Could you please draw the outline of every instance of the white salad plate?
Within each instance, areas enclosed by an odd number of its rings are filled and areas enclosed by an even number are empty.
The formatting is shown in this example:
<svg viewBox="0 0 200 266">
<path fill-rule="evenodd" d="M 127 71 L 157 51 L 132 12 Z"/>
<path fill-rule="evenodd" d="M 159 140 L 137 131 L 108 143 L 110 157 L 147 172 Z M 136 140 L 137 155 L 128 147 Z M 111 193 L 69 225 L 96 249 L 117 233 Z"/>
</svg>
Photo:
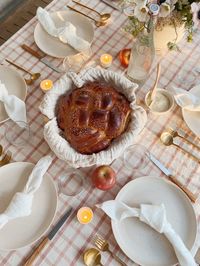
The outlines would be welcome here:
<svg viewBox="0 0 200 266">
<path fill-rule="evenodd" d="M 25 82 L 22 76 L 15 70 L 9 67 L 5 66 L 0 66 L 0 82 L 4 84 L 5 84 L 6 87 L 8 91 L 8 94 L 11 94 L 16 96 L 22 100 L 23 101 L 25 101 L 27 93 L 27 87 Z M 4 107 L 4 105 L 0 100 L 0 123 L 5 122 L 8 118 L 8 116 Z"/>
<path fill-rule="evenodd" d="M 47 172 L 44 176 L 42 183 L 39 189 L 35 192 L 33 201 L 32 210 L 31 214 L 29 216 L 17 218 L 10 221 L 3 227 L 0 230 L 0 250 L 5 250 L 9 251 L 21 248 L 31 244 L 38 240 L 48 229 L 52 222 L 56 212 L 57 204 L 57 194 L 55 186 L 50 176 L 49 176 Z M 26 183 L 29 176 L 34 166 L 34 164 L 26 162 L 14 162 L 16 163 L 11 163 L 0 168 L 0 214 L 5 210 L 15 193 L 21 191 Z"/>
<path fill-rule="evenodd" d="M 34 32 L 34 36 L 35 42 L 40 49 L 45 53 L 51 56 L 59 58 L 64 58 L 64 57 L 76 54 L 80 52 L 77 51 L 69 45 L 62 42 L 57 38 L 50 35 L 44 30 L 40 23 L 38 23 L 35 28 Z M 77 31 L 77 35 L 81 37 L 85 40 L 89 42 L 91 44 L 93 40 L 94 36 L 94 30 L 92 25 L 90 21 L 82 15 L 76 13 L 71 11 L 63 10 L 64 11 L 59 11 L 52 13 L 51 14 L 52 17 L 57 27 L 63 27 L 66 21 L 70 22 L 76 27 Z"/>
<path fill-rule="evenodd" d="M 195 213 L 192 204 L 186 195 L 175 185 L 161 178 L 147 176 L 145 177 L 138 178 L 130 182 L 121 189 L 116 198 L 118 200 L 123 202 L 132 207 L 139 207 L 140 204 L 164 204 L 166 209 L 167 217 L 172 226 L 179 235 L 189 250 L 194 246 L 197 233 L 197 223 Z M 123 252 L 133 261 L 143 266 L 170 266 L 178 263 L 175 253 L 172 246 L 164 235 L 157 232 L 152 228 L 135 217 L 125 219 L 120 222 L 112 221 L 112 229 L 116 240 Z"/>
<path fill-rule="evenodd" d="M 185 121 L 187 125 L 194 134 L 198 137 L 200 137 L 200 111 L 191 111 L 184 109 L 182 109 L 182 113 L 184 120 Z M 200 98 L 200 85 L 198 85 L 194 87 L 189 91 L 192 93 L 196 96 Z"/>
</svg>

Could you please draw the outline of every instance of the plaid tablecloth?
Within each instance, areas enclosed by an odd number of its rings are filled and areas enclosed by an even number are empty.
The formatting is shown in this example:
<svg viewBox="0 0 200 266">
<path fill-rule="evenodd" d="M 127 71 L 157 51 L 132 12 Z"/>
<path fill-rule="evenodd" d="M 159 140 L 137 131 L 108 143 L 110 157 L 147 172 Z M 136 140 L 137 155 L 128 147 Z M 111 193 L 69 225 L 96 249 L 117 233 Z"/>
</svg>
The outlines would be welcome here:
<svg viewBox="0 0 200 266">
<path fill-rule="evenodd" d="M 48 265 L 64 266 L 83 265 L 82 258 L 82 254 L 85 249 L 93 246 L 92 239 L 97 232 L 109 241 L 112 251 L 116 254 L 128 265 L 135 265 L 122 252 L 119 248 L 114 238 L 110 223 L 110 219 L 99 210 L 95 210 L 94 219 L 90 224 L 84 226 L 79 224 L 76 220 L 75 215 L 65 224 L 48 246 L 44 249 L 33 265 Z M 159 140 L 160 133 L 168 126 L 173 126 L 182 131 L 185 135 L 193 141 L 199 143 L 199 139 L 190 131 L 183 120 L 180 108 L 176 107 L 173 112 L 167 115 L 159 116 L 148 114 L 148 121 L 145 128 L 137 141 L 144 146 L 164 163 L 168 167 L 172 169 L 174 174 L 195 193 L 200 193 L 200 187 L 199 178 L 200 170 L 199 165 L 174 147 L 166 147 L 161 144 Z M 44 124 L 42 116 L 38 109 L 40 103 L 43 95 L 39 87 L 39 80 L 34 85 L 28 87 L 28 93 L 26 101 L 28 117 L 32 132 L 32 139 L 28 146 L 22 149 L 17 148 L 7 143 L 4 137 L 4 132 L 6 123 L 0 125 L 0 133 L 1 143 L 6 149 L 11 151 L 13 155 L 13 161 L 25 161 L 36 163 L 42 156 L 47 154 L 50 150 L 43 138 L 43 128 Z M 95 36 L 92 47 L 93 55 L 93 59 L 98 60 L 101 54 L 106 52 L 112 54 L 114 60 L 111 68 L 116 71 L 123 72 L 117 57 L 119 50 L 126 47 L 131 47 L 131 41 L 121 29 L 126 21 L 126 17 L 122 14 L 108 6 L 99 0 L 90 1 L 86 0 L 84 2 L 100 12 L 112 12 L 112 20 L 107 26 L 95 29 Z M 199 47 L 200 39 L 200 34 L 197 32 L 192 43 L 187 43 L 184 39 L 180 44 L 181 53 L 173 52 L 167 53 L 161 60 L 161 77 L 159 83 L 159 87 L 165 87 L 169 88 L 173 85 L 181 85 L 178 77 L 183 68 L 188 71 L 188 79 L 192 70 L 200 61 L 200 51 Z M 28 53 L 23 51 L 20 45 L 25 43 L 36 49 L 37 48 L 34 42 L 33 33 L 37 20 L 34 18 L 4 44 L 0 48 L 0 55 L 11 59 L 24 66 L 31 71 L 42 73 L 42 79 L 50 78 L 54 81 L 59 79 L 61 75 L 52 71 Z M 85 192 L 74 198 L 69 198 L 59 195 L 59 201 L 58 208 L 54 224 L 69 206 L 76 208 L 87 205 L 92 207 L 97 203 L 114 198 L 125 183 L 134 178 L 133 173 L 124 167 L 122 158 L 118 158 L 112 165 L 117 172 L 117 184 L 111 191 L 105 192 L 92 188 L 88 186 Z M 24 259 L 29 253 L 34 246 L 7 253 L 0 253 L 0 265 L 13 266 L 21 265 Z M 59 159 L 55 159 L 48 172 L 56 182 L 58 177 L 66 168 L 65 163 Z M 137 93 L 138 99 L 143 99 L 148 90 L 152 85 L 155 78 L 155 67 L 154 67 L 149 79 L 143 87 Z M 135 175 L 152 175 L 166 178 L 150 161 L 143 172 Z M 53 11 L 63 9 L 67 1 L 61 0 L 54 0 L 46 9 Z M 119 265 L 105 252 L 102 259 L 103 265 Z M 46 56 L 55 65 L 60 66 L 63 61 Z M 200 223 L 200 209 L 198 201 L 194 206 L 196 210 L 198 221 Z M 87 176 L 92 169 L 81 169 Z M 181 141 L 181 145 L 191 150 L 192 148 Z M 194 83 L 200 82 L 200 77 L 197 77 Z"/>
</svg>

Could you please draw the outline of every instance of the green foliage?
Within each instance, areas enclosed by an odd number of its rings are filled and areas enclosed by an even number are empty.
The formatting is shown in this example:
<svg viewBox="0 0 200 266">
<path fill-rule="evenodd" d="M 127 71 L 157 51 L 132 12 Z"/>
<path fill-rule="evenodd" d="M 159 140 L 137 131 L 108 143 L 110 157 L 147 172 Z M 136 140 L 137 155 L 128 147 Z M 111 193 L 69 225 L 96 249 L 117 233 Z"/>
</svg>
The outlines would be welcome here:
<svg viewBox="0 0 200 266">
<path fill-rule="evenodd" d="M 168 48 L 171 52 L 172 50 L 175 51 L 181 52 L 181 51 L 176 43 L 172 42 L 168 42 L 167 45 Z"/>
<path fill-rule="evenodd" d="M 133 17 L 129 17 L 129 23 L 124 27 L 125 31 L 133 35 L 133 37 L 137 37 L 139 33 L 143 31 L 145 24 L 139 21 L 137 18 Z"/>
<path fill-rule="evenodd" d="M 158 24 L 161 19 L 162 23 L 158 25 L 160 29 L 161 28 L 165 25 L 173 25 L 175 28 L 180 25 L 184 23 L 188 34 L 187 33 L 187 38 L 188 42 L 192 42 L 193 30 L 193 15 L 191 11 L 191 4 L 194 2 L 198 3 L 200 0 L 195 1 L 193 0 L 178 0 L 176 3 L 172 12 L 167 18 L 159 18 L 158 22 Z M 137 18 L 133 17 L 129 17 L 129 21 L 127 25 L 124 27 L 125 31 L 133 35 L 133 37 L 137 37 L 140 32 L 143 31 L 144 27 L 145 27 L 145 23 L 140 22 Z M 173 43 L 168 43 L 168 46 L 169 50 L 178 50 L 176 43 L 176 38 Z"/>
</svg>

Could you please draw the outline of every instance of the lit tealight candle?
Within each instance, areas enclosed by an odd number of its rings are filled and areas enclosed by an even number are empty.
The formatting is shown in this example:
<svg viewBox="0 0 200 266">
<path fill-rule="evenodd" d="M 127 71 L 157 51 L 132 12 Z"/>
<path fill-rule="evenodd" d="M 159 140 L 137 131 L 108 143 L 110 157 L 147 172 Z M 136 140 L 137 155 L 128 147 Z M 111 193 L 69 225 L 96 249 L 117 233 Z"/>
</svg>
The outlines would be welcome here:
<svg viewBox="0 0 200 266">
<path fill-rule="evenodd" d="M 40 87 L 44 92 L 49 90 L 52 89 L 53 85 L 53 82 L 50 80 L 42 80 L 40 84 Z"/>
<path fill-rule="evenodd" d="M 82 224 L 86 224 L 91 222 L 93 218 L 93 212 L 91 208 L 87 207 L 83 207 L 79 209 L 77 213 L 77 217 L 78 221 Z"/>
<path fill-rule="evenodd" d="M 110 67 L 112 63 L 112 59 L 113 59 L 111 55 L 109 54 L 105 54 L 101 55 L 100 59 L 100 63 L 102 67 L 106 68 Z"/>
</svg>

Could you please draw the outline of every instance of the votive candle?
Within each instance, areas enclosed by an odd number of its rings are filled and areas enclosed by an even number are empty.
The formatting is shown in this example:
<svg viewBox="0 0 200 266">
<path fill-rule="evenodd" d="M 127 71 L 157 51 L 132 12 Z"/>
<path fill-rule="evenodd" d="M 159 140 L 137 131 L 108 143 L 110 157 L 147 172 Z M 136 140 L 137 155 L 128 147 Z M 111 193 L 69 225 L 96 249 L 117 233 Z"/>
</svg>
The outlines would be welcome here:
<svg viewBox="0 0 200 266">
<path fill-rule="evenodd" d="M 49 90 L 52 89 L 53 85 L 53 84 L 52 80 L 45 79 L 47 80 L 42 80 L 40 84 L 40 87 L 44 92 Z"/>
<path fill-rule="evenodd" d="M 100 58 L 100 63 L 102 67 L 107 68 L 111 66 L 113 58 L 112 57 L 110 54 L 102 54 Z"/>
<path fill-rule="evenodd" d="M 91 222 L 93 218 L 93 212 L 91 208 L 87 207 L 83 207 L 79 209 L 77 213 L 77 217 L 78 221 L 82 224 L 87 224 Z"/>
</svg>

